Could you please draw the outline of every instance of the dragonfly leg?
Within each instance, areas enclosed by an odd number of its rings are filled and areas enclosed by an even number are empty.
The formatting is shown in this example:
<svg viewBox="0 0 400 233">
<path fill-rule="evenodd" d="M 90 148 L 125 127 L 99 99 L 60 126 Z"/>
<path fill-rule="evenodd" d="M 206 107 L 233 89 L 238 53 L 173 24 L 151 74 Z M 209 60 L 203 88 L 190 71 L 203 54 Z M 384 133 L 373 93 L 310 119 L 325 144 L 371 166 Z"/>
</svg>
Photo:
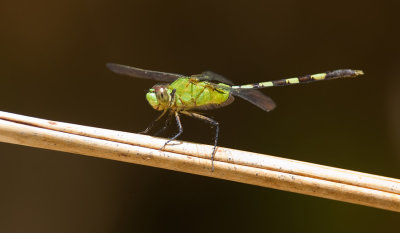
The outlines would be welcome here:
<svg viewBox="0 0 400 233">
<path fill-rule="evenodd" d="M 173 89 L 170 95 L 169 107 L 170 109 L 175 101 L 175 97 L 176 89 Z"/>
<path fill-rule="evenodd" d="M 211 156 L 212 168 L 211 170 L 214 171 L 214 159 L 216 152 L 216 148 L 218 143 L 219 131 L 219 123 L 213 119 L 197 113 L 192 112 L 182 111 L 182 114 L 188 115 L 188 116 L 202 120 L 203 120 L 211 124 L 216 128 L 215 132 L 215 136 L 214 145 L 213 151 Z"/>
<path fill-rule="evenodd" d="M 178 133 L 167 141 L 160 149 L 163 150 L 167 144 L 179 137 L 182 133 L 183 132 L 183 128 L 180 120 L 179 113 L 177 112 L 175 112 L 175 116 L 177 124 L 177 125 L 179 129 Z"/>
<path fill-rule="evenodd" d="M 170 112 L 170 114 L 168 116 L 167 120 L 165 122 L 164 126 L 158 131 L 153 135 L 156 136 L 160 134 L 166 130 L 170 124 L 172 117 L 173 114 Z"/>
<path fill-rule="evenodd" d="M 166 129 L 169 125 L 171 121 L 172 113 L 171 111 L 166 121 L 165 122 L 164 126 L 158 131 L 153 135 L 156 136 L 160 134 L 161 133 L 166 130 Z M 171 109 L 173 102 L 174 104 L 175 98 L 176 89 L 173 89 L 170 95 L 169 109 L 170 107 Z"/>
<path fill-rule="evenodd" d="M 149 126 L 143 131 L 139 132 L 141 134 L 145 134 L 149 132 L 154 126 L 154 124 L 164 116 L 168 109 L 165 109 L 161 115 L 151 122 Z"/>
</svg>

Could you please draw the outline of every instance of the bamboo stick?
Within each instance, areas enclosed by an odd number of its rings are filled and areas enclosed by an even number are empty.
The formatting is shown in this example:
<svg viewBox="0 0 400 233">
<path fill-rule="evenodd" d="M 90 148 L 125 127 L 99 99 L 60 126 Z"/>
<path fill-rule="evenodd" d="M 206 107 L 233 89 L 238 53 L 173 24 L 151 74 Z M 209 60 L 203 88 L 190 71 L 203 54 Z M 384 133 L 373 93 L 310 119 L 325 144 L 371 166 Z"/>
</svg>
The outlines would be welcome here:
<svg viewBox="0 0 400 233">
<path fill-rule="evenodd" d="M 400 180 L 391 178 L 293 160 L 272 156 L 237 150 L 219 147 L 215 156 L 215 170 L 211 173 L 211 163 L 210 158 L 213 146 L 184 142 L 174 143 L 165 147 L 164 151 L 159 150 L 165 143 L 166 139 L 137 134 L 53 121 L 14 114 L 0 111 L 0 141 L 10 143 L 91 156 L 156 167 L 256 185 L 347 202 L 378 208 L 400 212 Z"/>
</svg>

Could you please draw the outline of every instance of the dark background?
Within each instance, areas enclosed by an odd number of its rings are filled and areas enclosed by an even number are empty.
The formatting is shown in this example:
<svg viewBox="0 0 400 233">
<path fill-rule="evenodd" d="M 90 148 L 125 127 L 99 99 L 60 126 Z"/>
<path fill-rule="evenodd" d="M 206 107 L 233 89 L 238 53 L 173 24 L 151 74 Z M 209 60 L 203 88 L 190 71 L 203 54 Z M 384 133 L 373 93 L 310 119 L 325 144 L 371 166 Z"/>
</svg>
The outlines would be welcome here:
<svg viewBox="0 0 400 233">
<path fill-rule="evenodd" d="M 220 145 L 240 149 L 386 176 L 400 178 L 400 56 L 399 3 L 395 1 L 149 1 L 106 1 L 96 0 L 22 1 L 0 0 L 0 7 L 0 110 L 48 119 L 130 132 L 142 131 L 159 113 L 151 109 L 143 97 L 154 82 L 115 75 L 104 68 L 107 61 L 162 71 L 186 74 L 193 74 L 212 69 L 239 84 L 264 81 L 341 68 L 363 69 L 366 75 L 359 79 L 341 80 L 262 90 L 276 101 L 278 108 L 269 114 L 240 99 L 224 109 L 208 112 L 221 123 Z M 275 190 L 143 166 L 9 144 L 0 144 L 0 232 L 278 232 L 398 232 L 399 214 L 382 210 Z M 184 131 L 181 140 L 212 144 L 213 130 L 199 120 L 183 118 Z M 174 127 L 165 136 L 175 133 Z"/>
</svg>

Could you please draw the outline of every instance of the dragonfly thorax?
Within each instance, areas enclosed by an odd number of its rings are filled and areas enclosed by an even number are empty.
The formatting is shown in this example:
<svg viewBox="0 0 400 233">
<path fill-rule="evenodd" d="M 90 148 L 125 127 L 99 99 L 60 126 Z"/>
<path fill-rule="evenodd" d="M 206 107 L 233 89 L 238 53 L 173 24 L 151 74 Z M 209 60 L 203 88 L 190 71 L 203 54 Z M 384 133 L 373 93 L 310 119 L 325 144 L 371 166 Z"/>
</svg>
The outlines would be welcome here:
<svg viewBox="0 0 400 233">
<path fill-rule="evenodd" d="M 170 92 L 168 88 L 169 84 L 157 84 L 152 87 L 146 95 L 146 98 L 149 103 L 155 110 L 159 110 L 160 111 L 166 109 L 164 108 L 168 108 L 171 100 L 171 96 Z"/>
</svg>

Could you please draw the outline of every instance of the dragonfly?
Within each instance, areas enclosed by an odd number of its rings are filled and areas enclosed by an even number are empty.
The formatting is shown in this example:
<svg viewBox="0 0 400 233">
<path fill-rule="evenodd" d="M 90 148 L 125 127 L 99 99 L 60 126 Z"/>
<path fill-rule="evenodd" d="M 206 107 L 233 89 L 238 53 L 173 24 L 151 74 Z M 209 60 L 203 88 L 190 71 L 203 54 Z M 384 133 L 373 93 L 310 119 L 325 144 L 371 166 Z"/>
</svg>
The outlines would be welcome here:
<svg viewBox="0 0 400 233">
<path fill-rule="evenodd" d="M 159 132 L 165 130 L 168 126 L 171 118 L 175 117 L 178 128 L 178 132 L 165 143 L 161 150 L 168 144 L 179 137 L 184 132 L 179 115 L 185 115 L 208 122 L 215 127 L 214 147 L 211 156 L 211 170 L 214 171 L 214 159 L 217 147 L 219 134 L 219 122 L 201 113 L 202 111 L 216 109 L 224 107 L 232 103 L 235 97 L 239 97 L 267 112 L 273 110 L 276 106 L 273 100 L 258 90 L 262 88 L 282 86 L 343 78 L 353 78 L 364 74 L 363 70 L 341 69 L 320 73 L 257 83 L 241 85 L 235 85 L 228 79 L 223 76 L 211 71 L 207 71 L 194 75 L 187 75 L 147 70 L 120 64 L 110 63 L 106 63 L 107 68 L 118 74 L 132 77 L 152 80 L 162 82 L 151 87 L 146 95 L 146 99 L 153 109 L 163 112 L 141 133 L 146 134 L 152 129 L 155 123 L 168 113 L 168 117 L 163 128 Z"/>
</svg>

